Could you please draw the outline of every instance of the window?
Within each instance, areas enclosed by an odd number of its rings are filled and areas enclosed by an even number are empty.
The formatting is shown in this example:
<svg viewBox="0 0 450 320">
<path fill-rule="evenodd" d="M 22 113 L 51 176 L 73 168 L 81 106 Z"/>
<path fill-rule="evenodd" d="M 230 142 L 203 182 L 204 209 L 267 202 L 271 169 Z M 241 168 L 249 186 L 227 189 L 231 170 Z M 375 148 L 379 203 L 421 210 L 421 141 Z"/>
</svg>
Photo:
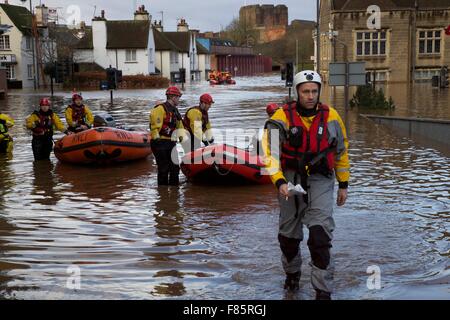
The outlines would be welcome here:
<svg viewBox="0 0 450 320">
<path fill-rule="evenodd" d="M 170 63 L 173 64 L 178 64 L 178 53 L 176 52 L 171 51 L 170 54 Z"/>
<path fill-rule="evenodd" d="M 382 70 L 376 70 L 378 71 L 371 70 L 367 70 L 367 74 L 368 72 L 370 75 L 370 80 L 373 81 L 375 80 L 375 82 L 383 82 L 387 81 L 388 71 Z"/>
<path fill-rule="evenodd" d="M 26 50 L 31 50 L 31 37 L 25 37 L 26 40 L 25 45 Z"/>
<path fill-rule="evenodd" d="M 433 76 L 439 76 L 440 74 L 440 69 L 422 69 L 420 70 L 416 70 L 415 73 L 415 79 L 416 81 L 425 80 L 431 80 Z"/>
<path fill-rule="evenodd" d="M 441 50 L 441 31 L 439 30 L 431 30 L 427 31 L 423 30 L 419 32 L 419 54 L 439 54 Z"/>
<path fill-rule="evenodd" d="M 33 79 L 33 66 L 32 64 L 28 64 L 27 67 L 27 71 L 28 79 Z"/>
<path fill-rule="evenodd" d="M 129 49 L 131 50 L 126 50 L 126 62 L 134 62 L 138 61 L 136 59 L 136 50 L 134 49 Z"/>
<path fill-rule="evenodd" d="M 10 48 L 10 40 L 9 35 L 2 35 L 4 36 L 0 36 L 0 50 L 9 50 Z"/>
<path fill-rule="evenodd" d="M 382 56 L 386 55 L 386 31 L 366 31 L 362 32 L 356 32 L 356 52 L 357 56 Z"/>
<path fill-rule="evenodd" d="M 13 65 L 6 65 L 6 75 L 7 79 L 15 79 L 15 66 Z"/>
</svg>

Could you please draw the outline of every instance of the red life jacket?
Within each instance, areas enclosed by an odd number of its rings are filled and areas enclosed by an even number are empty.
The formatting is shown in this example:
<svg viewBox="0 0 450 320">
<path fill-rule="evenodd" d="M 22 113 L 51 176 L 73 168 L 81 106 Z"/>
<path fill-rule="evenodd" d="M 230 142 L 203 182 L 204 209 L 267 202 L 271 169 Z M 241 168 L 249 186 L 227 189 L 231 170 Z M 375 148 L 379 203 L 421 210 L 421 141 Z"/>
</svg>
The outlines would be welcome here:
<svg viewBox="0 0 450 320">
<path fill-rule="evenodd" d="M 335 147 L 335 142 L 329 143 L 328 138 L 328 119 L 330 110 L 328 106 L 323 104 L 319 104 L 317 113 L 308 131 L 296 109 L 296 102 L 282 107 L 289 122 L 288 139 L 282 144 L 281 159 L 281 164 L 283 169 L 289 169 L 308 174 L 319 173 L 329 176 L 333 172 L 335 159 L 334 153 Z"/>
<path fill-rule="evenodd" d="M 39 119 L 39 121 L 36 127 L 32 129 L 33 133 L 40 134 L 43 132 L 46 135 L 53 135 L 53 112 L 49 110 L 48 114 L 42 114 L 44 113 L 38 111 L 34 111 L 33 114 L 35 114 Z"/>
<path fill-rule="evenodd" d="M 200 111 L 202 115 L 202 130 L 204 133 L 207 129 L 207 127 L 206 127 L 209 121 L 209 117 L 208 112 L 201 110 L 199 106 L 195 106 L 188 109 L 184 117 L 183 122 L 185 129 L 189 131 L 192 136 L 193 134 L 193 133 L 191 129 L 191 122 L 188 116 L 188 114 L 192 109 L 196 109 Z"/>
<path fill-rule="evenodd" d="M 176 128 L 178 118 L 175 112 L 175 110 L 170 112 L 166 103 L 161 104 L 162 105 L 164 109 L 166 114 L 161 128 L 159 132 L 160 136 L 171 137 L 173 132 L 177 129 Z M 175 109 L 175 107 L 172 108 Z"/>
<path fill-rule="evenodd" d="M 79 107 L 73 104 L 68 106 L 72 109 L 72 121 L 74 125 L 75 123 L 74 127 L 79 127 L 77 126 L 85 125 L 87 126 L 86 120 L 85 118 L 86 114 L 85 110 L 85 106 L 83 105 Z"/>
</svg>

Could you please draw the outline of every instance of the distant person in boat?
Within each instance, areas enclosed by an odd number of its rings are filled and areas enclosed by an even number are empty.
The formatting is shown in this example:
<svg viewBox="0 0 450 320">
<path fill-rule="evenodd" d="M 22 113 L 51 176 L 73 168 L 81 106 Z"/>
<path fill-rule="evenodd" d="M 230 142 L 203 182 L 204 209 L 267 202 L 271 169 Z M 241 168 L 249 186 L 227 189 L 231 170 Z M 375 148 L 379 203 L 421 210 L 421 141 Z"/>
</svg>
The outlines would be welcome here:
<svg viewBox="0 0 450 320">
<path fill-rule="evenodd" d="M 1 113 L 0 114 L 0 153 L 8 153 L 12 152 L 13 146 L 13 140 L 9 133 L 9 129 L 14 126 L 14 120 L 9 116 L 5 114 Z"/>
<path fill-rule="evenodd" d="M 294 79 L 294 101 L 278 109 L 267 122 L 262 145 L 267 158 L 267 169 L 279 193 L 280 215 L 278 239 L 282 253 L 282 265 L 286 273 L 285 288 L 292 291 L 298 290 L 302 263 L 299 244 L 303 239 L 303 224 L 309 228 L 308 246 L 312 260 L 311 283 L 316 292 L 316 300 L 331 300 L 333 271 L 333 266 L 330 249 L 335 225 L 333 217 L 333 201 L 335 178 L 338 182 L 337 205 L 342 207 L 347 199 L 347 191 L 350 172 L 348 153 L 348 141 L 345 126 L 336 110 L 319 101 L 322 84 L 320 75 L 314 71 L 306 70 L 297 74 Z M 280 148 L 271 149 L 271 139 L 278 138 Z M 292 186 L 302 186 L 294 192 Z M 277 138 L 276 132 L 280 133 Z"/>
<path fill-rule="evenodd" d="M 214 139 L 212 135 L 211 125 L 208 112 L 211 107 L 215 102 L 210 94 L 204 93 L 200 98 L 199 105 L 194 107 L 189 108 L 185 114 L 183 121 L 185 129 L 189 132 L 190 136 L 190 152 L 201 147 L 201 141 L 206 147 L 214 142 Z"/>
<path fill-rule="evenodd" d="M 40 101 L 40 108 L 38 111 L 34 111 L 26 120 L 26 125 L 27 129 L 31 130 L 33 136 L 32 143 L 32 148 L 35 161 L 42 160 L 48 160 L 53 147 L 53 135 L 55 130 L 62 132 L 69 133 L 61 121 L 57 114 L 52 111 L 50 107 L 50 102 L 48 98 L 42 98 Z"/>
<path fill-rule="evenodd" d="M 79 94 L 75 93 L 72 97 L 72 104 L 67 107 L 65 113 L 66 121 L 68 126 L 68 130 L 74 133 L 77 133 L 91 128 L 94 121 L 94 117 L 91 111 L 87 105 L 83 104 L 83 97 Z"/>
<path fill-rule="evenodd" d="M 12 152 L 13 146 L 13 140 L 9 133 L 9 129 L 14 126 L 14 119 L 7 115 L 3 113 L 0 113 L 0 153 L 8 153 Z"/>
<path fill-rule="evenodd" d="M 158 185 L 173 185 L 175 186 L 179 184 L 179 174 L 180 168 L 178 162 L 178 155 L 176 149 L 176 142 L 183 139 L 183 135 L 179 135 L 179 129 L 184 129 L 182 117 L 177 107 L 179 104 L 182 94 L 177 87 L 173 86 L 166 89 L 166 102 L 154 106 L 150 113 L 151 147 L 157 163 L 158 169 Z"/>
</svg>

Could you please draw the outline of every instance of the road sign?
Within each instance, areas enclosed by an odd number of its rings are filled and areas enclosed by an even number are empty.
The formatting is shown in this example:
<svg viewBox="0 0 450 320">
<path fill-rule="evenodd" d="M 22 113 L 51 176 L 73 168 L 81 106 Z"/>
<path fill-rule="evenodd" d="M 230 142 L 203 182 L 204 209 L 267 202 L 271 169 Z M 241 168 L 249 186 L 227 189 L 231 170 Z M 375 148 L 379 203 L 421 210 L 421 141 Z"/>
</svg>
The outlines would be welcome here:
<svg viewBox="0 0 450 320">
<path fill-rule="evenodd" d="M 349 91 L 349 86 L 361 86 L 366 85 L 366 77 L 365 62 L 341 62 L 337 63 L 329 63 L 329 80 L 328 82 L 329 86 L 345 86 L 345 108 L 348 109 Z"/>
<path fill-rule="evenodd" d="M 348 85 L 353 86 L 366 85 L 366 79 L 365 62 L 342 62 L 337 63 L 329 63 L 329 86 L 344 86 Z M 348 77 L 348 82 L 346 81 Z"/>
</svg>

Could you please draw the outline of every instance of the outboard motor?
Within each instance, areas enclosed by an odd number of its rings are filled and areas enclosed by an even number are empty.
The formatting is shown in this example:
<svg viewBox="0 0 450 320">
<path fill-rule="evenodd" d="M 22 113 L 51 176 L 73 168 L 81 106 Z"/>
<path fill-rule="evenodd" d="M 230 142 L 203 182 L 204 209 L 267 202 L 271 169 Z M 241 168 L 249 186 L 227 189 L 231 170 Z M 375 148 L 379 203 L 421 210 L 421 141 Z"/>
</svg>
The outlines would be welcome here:
<svg viewBox="0 0 450 320">
<path fill-rule="evenodd" d="M 109 114 L 105 112 L 103 112 L 96 114 L 94 117 L 94 127 L 116 127 L 116 123 L 113 117 Z"/>
</svg>

